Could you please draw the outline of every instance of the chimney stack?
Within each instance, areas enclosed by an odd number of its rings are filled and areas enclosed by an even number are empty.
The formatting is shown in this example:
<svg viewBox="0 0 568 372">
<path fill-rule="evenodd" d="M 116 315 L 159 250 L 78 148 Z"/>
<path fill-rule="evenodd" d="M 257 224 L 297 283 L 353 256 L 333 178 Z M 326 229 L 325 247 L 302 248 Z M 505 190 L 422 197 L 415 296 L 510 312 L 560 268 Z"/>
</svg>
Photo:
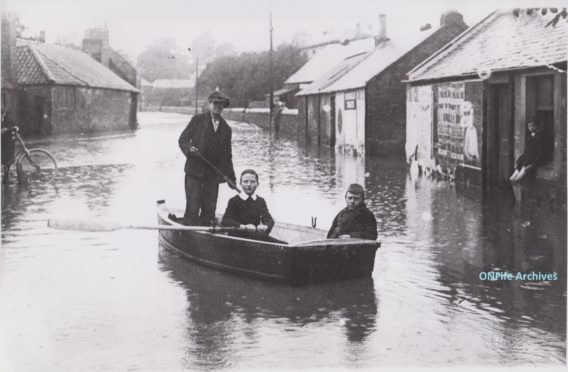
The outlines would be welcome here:
<svg viewBox="0 0 568 372">
<path fill-rule="evenodd" d="M 39 41 L 42 43 L 45 43 L 46 39 L 45 38 L 45 31 L 41 30 L 43 31 L 40 31 Z"/>
<path fill-rule="evenodd" d="M 443 13 L 440 18 L 440 25 L 441 27 L 446 26 L 452 24 L 461 25 L 459 26 L 467 27 L 468 26 L 464 23 L 462 14 L 458 12 L 453 10 L 450 10 Z"/>
<path fill-rule="evenodd" d="M 385 41 L 389 40 L 388 35 L 387 37 L 386 20 L 386 15 L 384 14 L 380 14 L 379 17 L 379 22 L 380 28 L 378 34 L 375 38 L 375 46 L 376 46 Z"/>
<path fill-rule="evenodd" d="M 110 62 L 109 33 L 108 29 L 106 26 L 103 28 L 96 28 L 90 29 L 85 32 L 85 36 L 82 42 L 82 47 L 83 51 L 90 55 L 96 60 L 109 68 Z"/>
<path fill-rule="evenodd" d="M 9 13 L 7 14 L 2 14 L 1 21 L 1 67 L 2 77 L 14 85 L 17 85 L 17 75 L 16 54 L 17 50 L 16 37 L 17 37 L 16 30 L 16 24 L 17 20 L 15 15 Z"/>
</svg>

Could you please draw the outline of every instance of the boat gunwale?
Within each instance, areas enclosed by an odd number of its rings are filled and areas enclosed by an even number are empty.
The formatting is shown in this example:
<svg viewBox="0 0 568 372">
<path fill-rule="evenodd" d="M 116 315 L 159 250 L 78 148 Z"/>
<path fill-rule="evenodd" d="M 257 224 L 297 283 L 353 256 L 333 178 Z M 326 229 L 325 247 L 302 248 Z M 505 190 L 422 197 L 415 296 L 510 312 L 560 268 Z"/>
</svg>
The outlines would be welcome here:
<svg viewBox="0 0 568 372">
<path fill-rule="evenodd" d="M 289 244 L 285 244 L 262 241 L 234 236 L 217 234 L 206 231 L 191 231 L 188 233 L 197 233 L 212 237 L 216 239 L 225 239 L 233 241 L 240 241 L 250 243 L 256 243 L 260 246 L 264 245 L 278 247 L 285 249 L 291 248 L 295 249 L 304 250 L 317 247 L 340 246 L 349 246 L 354 245 L 358 246 L 365 245 L 375 245 L 377 249 L 381 247 L 381 242 L 376 240 L 358 239 L 359 238 L 342 239 L 338 238 L 334 239 L 328 239 L 324 238 L 305 241 Z M 170 219 L 168 214 L 176 211 L 168 208 L 165 203 L 160 203 L 158 207 L 158 214 L 161 220 L 172 226 L 184 226 L 184 225 Z M 283 228 L 298 231 L 304 231 L 308 232 L 315 230 L 325 233 L 324 230 L 298 225 L 287 223 L 277 222 L 278 228 Z"/>
</svg>

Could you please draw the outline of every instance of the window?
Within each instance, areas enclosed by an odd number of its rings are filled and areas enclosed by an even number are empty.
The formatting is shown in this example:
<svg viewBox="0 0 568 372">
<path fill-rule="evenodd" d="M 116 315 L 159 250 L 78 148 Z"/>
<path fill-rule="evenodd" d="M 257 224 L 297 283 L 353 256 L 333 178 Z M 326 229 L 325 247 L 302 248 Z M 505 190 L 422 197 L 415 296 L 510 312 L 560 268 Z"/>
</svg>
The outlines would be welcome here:
<svg viewBox="0 0 568 372">
<path fill-rule="evenodd" d="M 344 106 L 346 110 L 352 110 L 356 109 L 356 92 L 346 92 L 345 95 L 345 101 Z"/>
</svg>

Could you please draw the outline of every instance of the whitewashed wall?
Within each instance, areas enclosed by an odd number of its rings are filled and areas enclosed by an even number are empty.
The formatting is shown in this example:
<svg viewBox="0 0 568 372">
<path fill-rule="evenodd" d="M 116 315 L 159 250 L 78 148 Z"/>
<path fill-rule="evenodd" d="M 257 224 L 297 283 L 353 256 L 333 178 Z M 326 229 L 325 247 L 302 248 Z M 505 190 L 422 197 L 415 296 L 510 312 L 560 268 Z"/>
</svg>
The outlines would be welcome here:
<svg viewBox="0 0 568 372">
<path fill-rule="evenodd" d="M 431 85 L 423 86 L 407 87 L 406 118 L 406 141 L 405 148 L 407 160 L 413 154 L 418 144 L 418 157 L 421 164 L 425 165 L 434 166 L 433 149 L 433 90 Z"/>
<path fill-rule="evenodd" d="M 346 92 L 337 92 L 335 97 L 336 115 L 336 147 L 346 152 L 363 155 L 365 147 L 365 93 L 364 89 L 357 89 L 359 90 L 347 92 L 347 94 L 351 93 L 355 93 L 356 109 L 345 109 L 345 98 Z"/>
</svg>

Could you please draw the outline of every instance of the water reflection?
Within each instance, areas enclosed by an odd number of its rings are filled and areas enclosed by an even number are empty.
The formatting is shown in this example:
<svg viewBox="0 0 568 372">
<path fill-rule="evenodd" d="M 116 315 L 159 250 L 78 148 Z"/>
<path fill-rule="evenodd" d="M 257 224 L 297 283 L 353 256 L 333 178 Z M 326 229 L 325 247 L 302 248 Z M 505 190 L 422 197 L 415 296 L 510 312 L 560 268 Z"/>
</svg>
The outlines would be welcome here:
<svg viewBox="0 0 568 372">
<path fill-rule="evenodd" d="M 518 209 L 503 195 L 490 195 L 484 200 L 459 192 L 449 182 L 408 177 L 405 161 L 380 158 L 355 158 L 324 147 L 301 147 L 285 138 L 276 138 L 252 125 L 232 122 L 236 173 L 252 167 L 260 173 L 259 195 L 264 196 L 276 220 L 309 226 L 313 215 L 322 229 L 328 229 L 334 216 L 345 205 L 344 190 L 350 182 L 362 183 L 367 189 L 367 205 L 376 214 L 382 246 L 377 252 L 373 280 L 293 289 L 244 279 L 197 266 L 162 251 L 157 265 L 158 234 L 131 232 L 103 234 L 47 230 L 44 220 L 62 212 L 77 216 L 82 212 L 140 224 L 155 224 L 155 200 L 164 199 L 173 206 L 184 206 L 183 171 L 184 158 L 177 146 L 177 138 L 188 120 L 186 116 L 158 113 L 140 116 L 141 129 L 134 133 L 116 134 L 107 137 L 70 139 L 41 144 L 55 155 L 61 167 L 58 187 L 38 183 L 19 188 L 15 179 L 2 188 L 2 302 L 10 305 L 0 312 L 6 324 L 20 324 L 31 303 L 36 317 L 27 318 L 28 329 L 13 326 L 2 333 L 16 366 L 37 365 L 37 369 L 61 370 L 62 355 L 73 355 L 75 363 L 62 364 L 70 369 L 86 370 L 117 369 L 171 369 L 270 367 L 292 368 L 341 366 L 374 368 L 379 365 L 539 364 L 544 363 L 565 364 L 566 342 L 566 217 L 534 203 Z M 516 272 L 557 272 L 559 281 L 482 281 L 479 272 L 496 270 Z M 124 334 L 113 344 L 119 352 L 91 357 L 93 334 L 108 335 Z M 75 331 L 75 343 L 66 338 L 64 321 L 69 317 L 82 326 Z M 217 210 L 222 213 L 233 191 L 222 185 Z M 52 351 L 42 358 L 29 359 L 29 351 L 46 347 Z M 135 330 L 160 337 L 131 337 Z M 112 303 L 113 316 L 109 316 L 109 308 L 98 304 Z M 108 339 L 102 336 L 95 340 L 103 345 Z M 49 336 L 37 337 L 46 328 Z M 158 357 L 167 350 L 167 361 Z"/>
<path fill-rule="evenodd" d="M 259 322 L 278 324 L 278 328 L 285 330 L 299 327 L 324 328 L 330 323 L 338 322 L 341 326 L 346 340 L 350 343 L 364 343 L 368 337 L 376 328 L 377 305 L 372 277 L 340 283 L 332 283 L 296 288 L 257 281 L 221 272 L 193 264 L 162 249 L 159 261 L 162 269 L 187 291 L 188 339 L 191 345 L 188 350 L 189 358 L 197 367 L 216 368 L 227 367 L 240 351 L 240 346 L 234 345 L 238 333 L 242 333 L 250 347 L 260 347 L 262 336 L 258 334 Z"/>
</svg>

